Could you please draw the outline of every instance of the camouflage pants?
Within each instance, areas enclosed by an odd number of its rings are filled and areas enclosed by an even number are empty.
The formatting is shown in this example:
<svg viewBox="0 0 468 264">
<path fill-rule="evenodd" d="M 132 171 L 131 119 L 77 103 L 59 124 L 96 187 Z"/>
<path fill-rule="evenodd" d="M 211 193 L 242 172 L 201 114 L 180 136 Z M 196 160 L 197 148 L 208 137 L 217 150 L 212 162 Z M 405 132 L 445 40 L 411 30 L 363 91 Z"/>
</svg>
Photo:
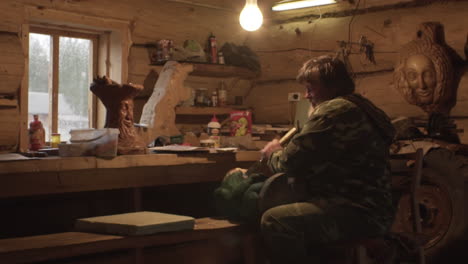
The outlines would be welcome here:
<svg viewBox="0 0 468 264">
<path fill-rule="evenodd" d="M 293 264 L 305 263 L 309 264 L 320 263 L 320 257 L 313 252 L 325 244 L 332 242 L 349 240 L 381 234 L 382 230 L 370 221 L 360 208 L 344 205 L 329 206 L 322 209 L 313 203 L 309 202 L 302 202 L 278 206 L 267 210 L 262 216 L 261 222 L 262 234 L 264 238 L 272 264 L 294 263 Z"/>
</svg>

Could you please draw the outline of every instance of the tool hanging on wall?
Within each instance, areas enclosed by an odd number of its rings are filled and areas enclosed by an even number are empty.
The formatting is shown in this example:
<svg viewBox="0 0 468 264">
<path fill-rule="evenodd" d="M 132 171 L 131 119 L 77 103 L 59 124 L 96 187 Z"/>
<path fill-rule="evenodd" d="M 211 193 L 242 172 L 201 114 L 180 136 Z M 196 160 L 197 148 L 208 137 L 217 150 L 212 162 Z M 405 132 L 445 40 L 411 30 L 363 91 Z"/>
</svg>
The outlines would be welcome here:
<svg viewBox="0 0 468 264">
<path fill-rule="evenodd" d="M 347 68 L 350 73 L 353 74 L 352 66 L 349 60 L 349 55 L 352 54 L 352 49 L 353 45 L 359 46 L 359 54 L 364 54 L 366 60 L 371 63 L 375 65 L 376 63 L 374 53 L 374 44 L 372 41 L 368 40 L 366 36 L 362 35 L 359 40 L 359 42 L 337 41 L 338 45 L 338 50 L 335 57 L 341 57 Z"/>
</svg>

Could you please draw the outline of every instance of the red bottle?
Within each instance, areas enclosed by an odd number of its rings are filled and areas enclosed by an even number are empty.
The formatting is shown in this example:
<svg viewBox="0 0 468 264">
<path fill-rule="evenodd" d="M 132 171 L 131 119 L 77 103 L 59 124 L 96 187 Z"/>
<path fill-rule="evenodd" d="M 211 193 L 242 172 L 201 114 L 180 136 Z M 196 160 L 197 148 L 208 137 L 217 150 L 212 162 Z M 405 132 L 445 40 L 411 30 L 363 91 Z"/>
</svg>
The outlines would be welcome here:
<svg viewBox="0 0 468 264">
<path fill-rule="evenodd" d="M 44 130 L 42 122 L 37 118 L 39 118 L 37 114 L 33 115 L 34 121 L 30 122 L 29 127 L 29 138 L 30 144 L 29 149 L 35 151 L 39 150 L 45 146 L 45 130 Z"/>
<path fill-rule="evenodd" d="M 212 33 L 209 38 L 209 43 L 211 55 L 211 63 L 217 64 L 218 63 L 217 54 L 217 43 L 216 38 Z"/>
</svg>

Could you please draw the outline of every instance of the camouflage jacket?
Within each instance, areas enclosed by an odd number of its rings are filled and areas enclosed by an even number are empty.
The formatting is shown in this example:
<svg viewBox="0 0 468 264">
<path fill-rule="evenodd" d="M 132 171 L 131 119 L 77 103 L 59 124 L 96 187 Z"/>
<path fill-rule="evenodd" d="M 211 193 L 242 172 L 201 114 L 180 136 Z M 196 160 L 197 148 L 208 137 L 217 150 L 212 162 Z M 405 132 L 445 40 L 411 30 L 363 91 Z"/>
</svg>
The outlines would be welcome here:
<svg viewBox="0 0 468 264">
<path fill-rule="evenodd" d="M 391 224 L 394 214 L 394 209 L 392 203 L 390 179 L 386 171 L 389 151 L 388 138 L 380 132 L 381 128 L 376 123 L 372 116 L 377 117 L 384 127 L 393 129 L 389 119 L 384 112 L 377 108 L 366 99 L 358 95 L 353 95 L 357 100 L 371 106 L 364 109 L 350 100 L 340 97 L 319 104 L 314 111 L 300 133 L 296 134 L 285 148 L 274 152 L 269 158 L 268 165 L 273 172 L 283 172 L 306 183 L 308 193 L 312 201 L 316 199 L 325 200 L 327 204 L 340 203 L 348 203 L 364 209 L 374 219 L 379 223 L 387 227 Z"/>
</svg>

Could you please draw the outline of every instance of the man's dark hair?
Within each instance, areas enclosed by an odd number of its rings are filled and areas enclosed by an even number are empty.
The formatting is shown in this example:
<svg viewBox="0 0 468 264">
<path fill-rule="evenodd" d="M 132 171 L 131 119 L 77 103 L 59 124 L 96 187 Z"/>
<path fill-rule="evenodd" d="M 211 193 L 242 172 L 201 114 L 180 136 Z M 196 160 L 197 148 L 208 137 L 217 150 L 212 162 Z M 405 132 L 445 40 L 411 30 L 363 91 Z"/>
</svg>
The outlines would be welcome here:
<svg viewBox="0 0 468 264">
<path fill-rule="evenodd" d="M 355 85 L 346 68 L 345 64 L 340 60 L 327 55 L 313 58 L 304 63 L 298 74 L 297 79 L 300 83 L 308 82 L 309 83 L 317 83 L 317 75 L 321 85 L 326 88 L 335 91 L 335 96 L 341 96 L 353 93 L 355 89 Z"/>
</svg>

